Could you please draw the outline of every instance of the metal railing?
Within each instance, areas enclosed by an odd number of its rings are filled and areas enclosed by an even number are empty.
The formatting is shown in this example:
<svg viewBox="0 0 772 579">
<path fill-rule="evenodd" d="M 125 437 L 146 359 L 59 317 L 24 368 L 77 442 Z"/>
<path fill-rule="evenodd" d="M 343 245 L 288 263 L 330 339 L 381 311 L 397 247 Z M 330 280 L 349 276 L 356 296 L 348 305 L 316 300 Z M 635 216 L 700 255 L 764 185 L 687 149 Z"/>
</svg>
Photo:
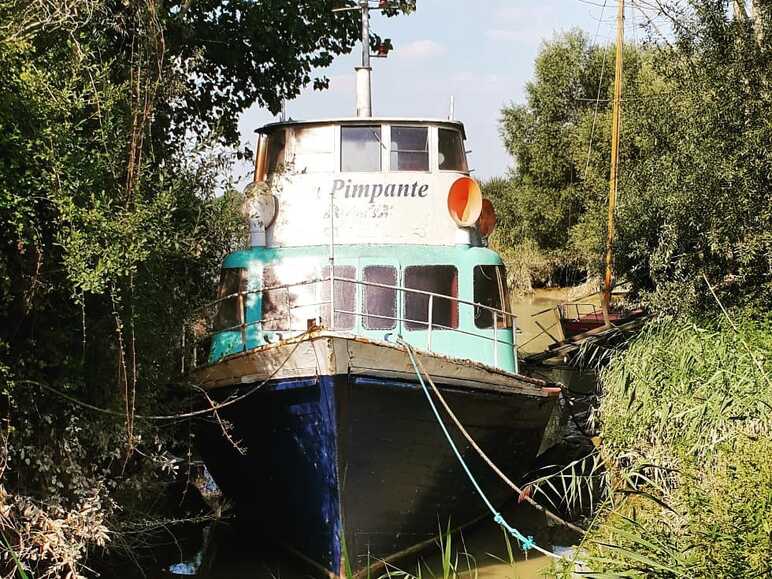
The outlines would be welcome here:
<svg viewBox="0 0 772 579">
<path fill-rule="evenodd" d="M 205 332 L 193 330 L 192 367 L 198 367 L 198 348 L 216 335 L 225 332 L 240 332 L 242 351 L 248 348 L 248 331 L 250 327 L 259 327 L 264 334 L 279 334 L 282 339 L 303 333 L 308 327 L 301 330 L 293 325 L 293 310 L 308 308 L 318 308 L 319 316 L 313 319 L 315 325 L 322 325 L 324 306 L 329 306 L 329 330 L 335 330 L 335 315 L 343 315 L 363 319 L 369 318 L 394 321 L 394 328 L 365 328 L 368 332 L 394 329 L 398 323 L 413 325 L 418 327 L 406 328 L 408 332 L 426 331 L 425 350 L 432 352 L 433 336 L 436 331 L 448 331 L 492 342 L 494 368 L 498 366 L 498 345 L 503 344 L 516 350 L 515 327 L 516 316 L 510 312 L 483 304 L 429 291 L 335 276 L 331 276 L 233 293 L 212 301 L 198 309 L 199 315 L 194 316 L 194 321 L 183 328 L 182 344 L 183 348 L 183 370 L 185 366 L 185 347 L 188 327 L 200 328 L 202 321 L 208 326 L 214 326 L 212 319 L 218 314 L 210 315 L 206 312 L 230 300 L 236 300 L 236 305 L 238 320 L 236 324 L 222 327 L 214 327 Z M 420 320 L 367 312 L 364 296 L 359 312 L 335 308 L 335 282 L 394 291 L 395 312 L 399 309 L 396 293 L 421 295 L 427 298 L 426 319 Z M 445 300 L 454 304 L 460 313 L 460 305 L 485 310 L 491 313 L 491 327 L 477 328 L 477 332 L 434 322 L 434 300 Z M 247 321 L 245 304 L 248 297 L 282 290 L 286 292 L 283 315 Z M 311 302 L 293 303 L 291 290 L 322 283 L 329 284 L 330 299 Z M 511 341 L 500 339 L 500 331 L 511 330 Z M 264 325 L 273 325 L 286 320 L 287 327 L 265 329 Z M 482 333 L 492 329 L 492 336 Z M 352 330 L 353 326 L 342 329 L 346 331 Z M 499 327 L 500 319 L 504 324 Z M 326 293 L 326 287 L 321 290 Z"/>
<path fill-rule="evenodd" d="M 590 303 L 564 303 L 557 306 L 560 318 L 565 320 L 574 319 L 579 319 L 581 315 L 588 315 L 597 316 L 603 313 L 598 310 L 594 304 Z M 571 317 L 572 310 L 575 315 Z M 579 308 L 583 308 L 581 312 Z"/>
</svg>

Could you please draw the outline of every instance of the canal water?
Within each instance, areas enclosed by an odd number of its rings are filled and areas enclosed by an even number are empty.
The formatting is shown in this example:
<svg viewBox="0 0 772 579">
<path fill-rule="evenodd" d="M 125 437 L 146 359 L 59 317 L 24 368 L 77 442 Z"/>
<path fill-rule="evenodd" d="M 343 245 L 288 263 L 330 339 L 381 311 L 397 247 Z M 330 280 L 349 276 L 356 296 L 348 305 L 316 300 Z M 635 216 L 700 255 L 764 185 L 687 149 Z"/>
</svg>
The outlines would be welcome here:
<svg viewBox="0 0 772 579">
<path fill-rule="evenodd" d="M 304 579 L 316 576 L 309 567 L 292 555 L 280 549 L 265 546 L 260 538 L 228 521 L 218 521 L 210 523 L 169 528 L 167 538 L 156 537 L 152 549 L 133 562 L 109 563 L 109 571 L 102 571 L 101 576 L 119 579 L 194 577 L 210 579 Z M 484 520 L 451 537 L 451 547 L 457 575 L 495 579 L 531 579 L 542 578 L 551 565 L 551 559 L 534 551 L 526 555 L 519 549 L 514 539 L 510 539 L 512 554 L 510 558 L 507 540 L 501 528 L 491 520 Z M 502 514 L 511 525 L 532 536 L 539 546 L 558 553 L 567 553 L 577 540 L 575 534 L 551 523 L 525 503 L 519 505 L 514 501 L 502 509 Z M 390 569 L 393 577 L 401 572 L 426 577 L 443 577 L 443 568 L 438 527 L 438 542 L 418 556 L 397 561 Z M 373 573 L 373 579 L 383 575 L 385 571 Z"/>
<path fill-rule="evenodd" d="M 265 546 L 260 538 L 226 520 L 222 521 L 173 526 L 147 543 L 154 545 L 133 562 L 126 562 L 118 566 L 111 562 L 101 576 L 119 579 L 184 577 L 189 576 L 210 579 L 300 579 L 314 576 L 307 566 L 282 550 Z M 457 574 L 484 579 L 534 579 L 543 577 L 552 564 L 551 559 L 531 550 L 526 557 L 512 538 L 510 558 L 507 541 L 501 528 L 490 519 L 485 519 L 451 538 Z M 518 341 L 526 352 L 540 351 L 548 347 L 552 340 L 561 336 L 554 307 L 568 298 L 564 290 L 539 290 L 534 294 L 512 300 L 519 330 Z M 526 503 L 518 504 L 514 496 L 512 502 L 501 509 L 507 521 L 526 535 L 531 535 L 539 546 L 557 553 L 568 553 L 577 541 L 577 536 L 569 530 L 550 521 Z M 590 443 L 575 421 L 566 420 L 565 434 L 560 444 L 548 454 L 549 464 L 565 464 L 588 453 Z M 418 556 L 398 561 L 392 570 L 417 575 L 421 566 L 420 576 L 444 576 L 439 539 L 436 546 L 428 548 Z M 574 392 L 593 393 L 595 383 L 593 374 L 559 366 L 532 369 L 531 374 L 564 383 Z"/>
</svg>

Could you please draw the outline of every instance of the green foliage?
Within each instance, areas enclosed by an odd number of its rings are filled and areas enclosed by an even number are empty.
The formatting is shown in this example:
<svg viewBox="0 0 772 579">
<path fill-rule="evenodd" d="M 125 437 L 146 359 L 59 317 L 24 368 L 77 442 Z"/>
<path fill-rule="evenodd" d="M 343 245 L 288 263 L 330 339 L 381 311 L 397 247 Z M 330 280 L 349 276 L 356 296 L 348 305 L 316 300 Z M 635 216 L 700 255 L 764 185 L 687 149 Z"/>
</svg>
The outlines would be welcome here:
<svg viewBox="0 0 772 579">
<path fill-rule="evenodd" d="M 501 247 L 508 247 L 521 254 L 525 248 L 539 248 L 529 260 L 525 252 L 523 261 L 529 265 L 533 284 L 574 283 L 599 270 L 601 253 L 605 236 L 605 201 L 608 185 L 608 102 L 613 86 L 613 53 L 610 48 L 591 46 L 586 36 L 577 30 L 557 36 L 553 41 L 544 44 L 535 62 L 535 78 L 526 87 L 527 105 L 509 105 L 503 109 L 500 129 L 505 145 L 516 163 L 508 179 L 495 179 L 483 185 L 484 193 L 493 200 L 499 220 L 497 239 Z M 628 63 L 625 74 L 628 84 L 635 86 L 641 73 L 643 54 L 627 49 L 625 56 Z M 597 96 L 603 99 L 601 105 L 595 105 Z"/>
<path fill-rule="evenodd" d="M 212 297 L 222 256 L 242 242 L 241 198 L 227 176 L 237 153 L 221 145 L 238 145 L 237 115 L 255 102 L 276 110 L 304 86 L 325 87 L 325 78 L 312 79 L 311 70 L 350 50 L 358 39 L 358 18 L 353 12 L 333 13 L 333 0 L 253 2 L 139 2 L 0 0 L 0 267 L 0 394 L 3 404 L 0 461 L 0 524 L 23 564 L 37 577 L 77 576 L 90 549 L 108 541 L 125 542 L 121 530 L 133 521 L 163 516 L 163 504 L 157 504 L 178 467 L 172 457 L 188 454 L 190 441 L 187 425 L 161 427 L 138 417 L 190 410 L 190 393 L 180 381 L 179 346 L 181 325 L 198 305 Z M 102 409 L 101 414 L 64 401 L 57 391 Z M 13 560 L 0 557 L 0 575 L 13 571 Z M 410 3 L 402 3 L 390 13 L 411 11 Z"/>
<path fill-rule="evenodd" d="M 757 28 L 734 19 L 719 0 L 694 1 L 689 10 L 676 11 L 675 44 L 652 40 L 642 48 L 625 46 L 619 192 L 615 257 L 618 276 L 630 280 L 638 295 L 659 311 L 699 312 L 716 307 L 702 278 L 703 273 L 717 286 L 721 300 L 728 304 L 754 304 L 764 309 L 772 305 L 772 206 L 769 202 L 772 130 L 767 113 L 772 105 L 772 34 L 757 34 L 770 24 L 759 20 Z M 485 192 L 493 197 L 500 220 L 499 242 L 514 249 L 528 241 L 536 242 L 540 256 L 556 257 L 556 266 L 571 264 L 590 274 L 600 272 L 606 232 L 606 215 L 610 153 L 610 111 L 614 58 L 610 48 L 591 47 L 581 33 L 568 33 L 544 45 L 537 59 L 535 77 L 527 88 L 527 105 L 505 107 L 501 123 L 502 137 L 516 164 L 509 178 L 489 184 Z"/>
<path fill-rule="evenodd" d="M 651 325 L 601 375 L 604 393 L 600 409 L 604 453 L 610 470 L 612 497 L 584 545 L 587 551 L 581 558 L 595 571 L 671 577 L 760 577 L 770 573 L 772 524 L 772 387 L 772 316 L 762 320 L 743 320 L 738 334 L 726 321 L 715 322 L 663 321 Z"/>
<path fill-rule="evenodd" d="M 758 43 L 752 29 L 741 25 L 726 14 L 722 2 L 697 2 L 692 20 L 679 32 L 677 49 L 658 51 L 655 71 L 659 81 L 650 85 L 646 100 L 628 104 L 625 112 L 629 129 L 638 135 L 633 141 L 641 152 L 641 160 L 624 168 L 623 195 L 619 206 L 620 237 L 619 265 L 648 296 L 653 305 L 666 311 L 711 309 L 715 304 L 706 289 L 702 274 L 718 287 L 720 298 L 727 304 L 753 303 L 765 310 L 772 304 L 772 206 L 769 202 L 772 129 L 768 114 L 772 101 L 772 40 L 768 34 L 762 44 Z"/>
</svg>

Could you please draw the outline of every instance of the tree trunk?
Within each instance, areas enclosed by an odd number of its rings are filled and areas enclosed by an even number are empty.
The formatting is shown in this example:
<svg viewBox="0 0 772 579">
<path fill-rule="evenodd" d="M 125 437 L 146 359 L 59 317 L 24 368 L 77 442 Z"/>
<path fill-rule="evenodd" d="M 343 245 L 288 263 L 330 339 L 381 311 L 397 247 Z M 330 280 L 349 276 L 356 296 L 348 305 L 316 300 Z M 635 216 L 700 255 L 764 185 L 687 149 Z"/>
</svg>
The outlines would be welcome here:
<svg viewBox="0 0 772 579">
<path fill-rule="evenodd" d="M 770 9 L 768 0 L 752 0 L 751 7 L 754 30 L 757 44 L 762 48 L 765 38 L 765 27 L 769 18 L 769 11 Z"/>
</svg>

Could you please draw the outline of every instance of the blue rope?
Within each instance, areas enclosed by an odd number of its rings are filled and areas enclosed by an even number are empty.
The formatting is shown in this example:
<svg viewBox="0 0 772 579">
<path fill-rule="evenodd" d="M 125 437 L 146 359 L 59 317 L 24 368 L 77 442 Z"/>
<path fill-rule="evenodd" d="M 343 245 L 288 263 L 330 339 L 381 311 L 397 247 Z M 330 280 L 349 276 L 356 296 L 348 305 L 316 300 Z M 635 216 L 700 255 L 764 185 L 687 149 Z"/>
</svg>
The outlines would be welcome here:
<svg viewBox="0 0 772 579">
<path fill-rule="evenodd" d="M 412 347 L 404 341 L 400 340 L 405 347 L 428 402 L 449 444 L 469 479 L 493 516 L 493 520 L 498 524 L 517 540 L 524 551 L 528 551 L 536 546 L 532 536 L 525 536 L 515 528 L 508 524 L 502 515 L 497 511 L 483 491 L 458 450 L 441 418 L 437 408 L 425 383 L 422 375 L 418 368 L 412 351 Z"/>
</svg>

